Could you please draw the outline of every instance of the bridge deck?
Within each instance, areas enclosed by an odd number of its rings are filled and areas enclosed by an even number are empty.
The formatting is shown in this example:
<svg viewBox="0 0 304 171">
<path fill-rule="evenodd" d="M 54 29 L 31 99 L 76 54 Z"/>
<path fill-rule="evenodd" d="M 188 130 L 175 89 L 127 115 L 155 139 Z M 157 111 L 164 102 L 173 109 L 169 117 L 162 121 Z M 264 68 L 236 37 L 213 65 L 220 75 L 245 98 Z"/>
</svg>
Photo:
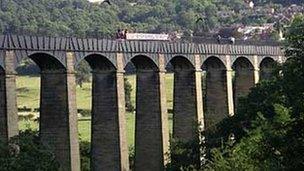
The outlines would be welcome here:
<svg viewBox="0 0 304 171">
<path fill-rule="evenodd" d="M 115 52 L 129 52 L 134 53 L 138 52 L 153 53 L 157 52 L 160 53 L 201 53 L 205 54 L 211 53 L 222 54 L 236 54 L 240 53 L 245 54 L 257 53 L 272 54 L 277 55 L 281 53 L 281 42 L 263 41 L 249 41 L 237 40 L 234 44 L 230 44 L 226 41 L 222 41 L 220 45 L 215 39 L 207 39 L 196 37 L 190 40 L 185 39 L 178 41 L 158 41 L 120 40 L 107 39 L 87 38 L 65 37 L 41 37 L 35 36 L 13 35 L 0 35 L 0 50 L 13 50 L 54 51 L 52 50 L 61 51 L 88 51 Z"/>
</svg>

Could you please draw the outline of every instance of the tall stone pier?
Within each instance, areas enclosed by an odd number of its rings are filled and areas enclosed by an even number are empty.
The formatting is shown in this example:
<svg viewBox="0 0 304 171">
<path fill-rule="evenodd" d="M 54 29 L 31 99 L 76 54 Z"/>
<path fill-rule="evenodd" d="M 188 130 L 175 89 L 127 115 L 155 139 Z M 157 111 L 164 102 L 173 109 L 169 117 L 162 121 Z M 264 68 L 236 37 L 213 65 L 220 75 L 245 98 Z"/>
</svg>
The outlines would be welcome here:
<svg viewBox="0 0 304 171">
<path fill-rule="evenodd" d="M 200 69 L 198 71 L 185 57 L 174 57 L 171 62 L 174 68 L 174 83 L 173 120 L 173 138 L 174 138 L 183 142 L 189 142 L 195 140 L 198 136 L 198 130 L 202 120 L 203 111 L 202 110 L 203 106 L 202 101 L 201 74 Z"/>
<path fill-rule="evenodd" d="M 202 140 L 197 134 L 197 126 L 206 131 L 206 143 L 213 143 L 212 141 L 208 141 L 212 128 L 226 117 L 234 115 L 235 111 L 235 106 L 239 103 L 238 98 L 247 95 L 251 87 L 260 80 L 271 78 L 274 61 L 285 62 L 284 54 L 279 43 L 259 42 L 237 42 L 230 44 L 206 41 L 201 44 L 189 43 L 176 41 L 136 40 L 115 40 L 91 38 L 31 36 L 6 34 L 0 36 L 0 139 L 8 142 L 10 138 L 18 134 L 18 115 L 16 95 L 16 69 L 24 59 L 31 59 L 41 68 L 40 119 L 40 140 L 53 151 L 62 171 L 80 171 L 80 162 L 77 124 L 75 67 L 81 60 L 86 60 L 92 69 L 93 81 L 92 89 L 91 158 L 91 170 L 98 171 L 128 171 L 129 167 L 126 128 L 124 80 L 124 70 L 130 61 L 136 67 L 136 83 L 135 161 L 134 166 L 135 171 L 163 171 L 169 161 L 169 135 L 165 78 L 166 73 L 165 66 L 170 62 L 174 69 L 173 130 L 173 138 L 186 142 L 194 140 Z"/>
<path fill-rule="evenodd" d="M 17 108 L 16 83 L 15 62 L 15 53 L 12 51 L 5 51 L 7 52 L 1 54 L 5 57 L 4 60 L 5 67 L 4 68 L 0 66 L 0 140 L 6 142 L 12 137 L 16 135 L 18 135 L 18 119 Z"/>
<path fill-rule="evenodd" d="M 118 171 L 129 171 L 128 150 L 126 136 L 125 104 L 124 85 L 124 74 L 121 56 L 118 53 L 118 70 L 105 58 L 101 56 L 91 56 L 86 58 L 93 70 L 92 75 L 93 75 L 92 96 L 93 94 L 92 103 L 92 148 L 91 169 L 97 171 L 105 171 L 109 170 Z"/>
<path fill-rule="evenodd" d="M 205 108 L 205 114 L 204 118 L 205 122 L 205 128 L 207 129 L 213 126 L 219 122 L 224 118 L 228 116 L 228 104 L 227 99 L 228 101 L 227 92 L 227 83 L 226 68 L 222 62 L 217 58 L 213 57 L 208 58 L 203 65 L 203 70 L 205 70 L 207 75 L 206 76 L 206 83 Z"/>
<path fill-rule="evenodd" d="M 251 88 L 254 87 L 255 83 L 254 70 L 254 68 L 250 62 L 250 61 L 243 57 L 239 57 L 234 63 L 233 68 L 235 72 L 234 87 L 234 102 L 236 107 L 237 107 L 239 99 L 239 98 L 244 97 L 249 93 Z"/>
<path fill-rule="evenodd" d="M 77 119 L 76 100 L 76 84 L 73 63 L 73 53 L 67 53 L 67 62 L 69 67 L 66 69 L 57 61 L 53 57 L 41 54 L 36 54 L 30 57 L 39 65 L 41 72 L 41 79 L 40 124 L 40 135 L 42 142 L 49 146 L 53 150 L 60 165 L 60 170 L 71 170 L 75 171 L 80 170 L 79 145 L 78 142 Z"/>
<path fill-rule="evenodd" d="M 159 171 L 164 170 L 164 165 L 166 164 L 169 141 L 168 128 L 168 121 L 166 105 L 165 86 L 165 76 L 164 67 L 163 56 L 160 56 L 160 69 L 158 70 L 155 64 L 149 59 L 143 56 L 137 56 L 132 61 L 135 65 L 137 70 L 136 75 L 137 86 L 136 89 L 136 122 L 135 145 L 135 170 L 138 171 L 144 170 L 147 171 Z"/>
</svg>

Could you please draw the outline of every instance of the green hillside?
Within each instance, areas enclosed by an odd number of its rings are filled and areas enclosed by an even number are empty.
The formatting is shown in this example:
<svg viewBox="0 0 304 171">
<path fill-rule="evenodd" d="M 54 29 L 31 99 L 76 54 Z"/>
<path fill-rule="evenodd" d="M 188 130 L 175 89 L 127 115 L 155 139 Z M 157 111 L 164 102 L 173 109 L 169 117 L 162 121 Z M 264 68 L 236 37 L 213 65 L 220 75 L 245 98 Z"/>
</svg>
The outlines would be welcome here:
<svg viewBox="0 0 304 171">
<path fill-rule="evenodd" d="M 264 23 L 273 19 L 273 17 L 269 16 L 252 17 L 253 13 L 248 10 L 248 5 L 242 0 L 151 0 L 112 0 L 112 5 L 102 4 L 93 4 L 85 0 L 1 0 L 0 17 L 0 32 L 4 32 L 8 28 L 12 33 L 21 34 L 28 34 L 58 36 L 76 36 L 83 37 L 88 36 L 93 37 L 111 36 L 119 28 L 128 28 L 133 31 L 142 32 L 166 32 L 175 31 L 201 33 L 225 26 L 229 26 L 233 24 L 255 24 Z M 272 5 L 274 8 L 279 9 L 284 8 L 281 4 L 302 3 L 304 1 L 261 0 L 255 0 L 256 5 L 261 5 L 269 7 L 270 2 L 281 3 Z M 230 16 L 223 18 L 219 12 L 231 12 Z M 204 18 L 203 22 L 196 23 L 196 19 L 200 17 Z"/>
</svg>

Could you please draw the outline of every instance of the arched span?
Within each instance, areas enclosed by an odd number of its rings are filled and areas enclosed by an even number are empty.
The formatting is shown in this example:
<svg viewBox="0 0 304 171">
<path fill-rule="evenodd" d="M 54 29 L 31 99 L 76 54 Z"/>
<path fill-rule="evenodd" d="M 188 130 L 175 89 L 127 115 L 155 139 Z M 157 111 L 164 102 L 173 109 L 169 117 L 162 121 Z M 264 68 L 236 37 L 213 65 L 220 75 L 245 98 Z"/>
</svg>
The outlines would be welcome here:
<svg viewBox="0 0 304 171">
<path fill-rule="evenodd" d="M 164 73 L 158 73 L 159 69 L 152 59 L 146 56 L 139 55 L 131 59 L 137 70 L 136 75 L 136 107 L 135 144 L 135 170 L 145 170 L 146 167 L 149 166 L 150 170 L 163 170 L 162 167 L 164 163 L 162 159 L 164 155 L 163 148 L 158 147 L 164 147 L 167 143 L 167 128 L 164 127 L 166 120 L 167 115 L 163 107 L 165 105 L 164 96 L 164 90 L 162 86 L 164 83 Z"/>
<path fill-rule="evenodd" d="M 126 68 L 129 63 L 132 63 L 134 66 L 135 68 L 135 65 L 133 61 L 134 58 L 140 57 L 144 57 L 150 59 L 157 67 L 157 69 L 159 65 L 157 59 L 158 59 L 156 54 L 152 54 L 140 53 L 136 53 L 132 54 L 125 54 L 123 55 L 124 61 L 123 59 L 124 63 L 124 68 Z"/>
<path fill-rule="evenodd" d="M 260 68 L 260 79 L 262 80 L 266 80 L 270 79 L 273 75 L 274 69 L 277 63 L 276 62 L 273 58 L 267 57 L 265 58 L 261 61 L 261 62 L 259 66 Z"/>
<path fill-rule="evenodd" d="M 136 73 L 136 69 L 133 63 L 132 62 L 128 62 L 125 67 L 124 69 L 127 75 L 128 74 L 135 74 Z"/>
<path fill-rule="evenodd" d="M 234 89 L 234 102 L 235 106 L 237 106 L 239 101 L 239 98 L 242 97 L 246 96 L 250 91 L 251 88 L 254 87 L 255 83 L 254 72 L 254 67 L 250 61 L 245 57 L 239 57 L 233 64 L 232 68 L 233 68 L 235 72 L 234 81 L 234 85 L 233 83 Z"/>
<path fill-rule="evenodd" d="M 227 81 L 226 68 L 224 64 L 219 58 L 215 57 L 209 57 L 203 64 L 202 69 L 206 71 L 204 77 L 203 83 L 204 104 L 205 108 L 204 109 L 204 116 L 205 126 L 206 130 L 211 129 L 213 125 L 217 124 L 219 122 L 224 118 L 228 116 L 227 90 Z"/>
<path fill-rule="evenodd" d="M 116 68 L 114 64 L 106 57 L 102 55 L 98 54 L 90 54 L 83 58 L 88 62 L 88 63 L 90 66 L 92 70 L 98 70 L 103 71 L 116 70 Z"/>
<path fill-rule="evenodd" d="M 196 105 L 196 93 L 194 93 L 196 89 L 196 81 L 195 76 L 194 67 L 190 61 L 186 58 L 182 56 L 176 56 L 169 61 L 169 64 L 171 64 L 172 71 L 174 72 L 174 80 L 173 87 L 174 85 L 173 94 L 173 138 L 184 142 L 188 142 L 194 139 L 196 133 L 194 128 L 195 126 L 195 122 L 197 118 Z"/>
<path fill-rule="evenodd" d="M 244 57 L 238 57 L 233 63 L 232 68 L 235 69 L 254 69 L 254 65 L 252 63 L 248 58 Z"/>
<path fill-rule="evenodd" d="M 265 57 L 262 57 L 258 64 L 258 65 L 260 68 L 263 62 L 264 64 L 262 65 L 264 65 L 266 61 L 267 63 L 270 62 L 279 63 L 279 58 L 276 58 L 268 56 L 263 56 Z"/>
<path fill-rule="evenodd" d="M 203 70 L 214 69 L 219 69 L 226 70 L 226 67 L 224 62 L 219 58 L 215 56 L 211 56 L 207 58 L 203 63 L 202 68 Z"/>
<path fill-rule="evenodd" d="M 276 64 L 277 63 L 273 58 L 269 57 L 265 57 L 264 59 L 263 57 L 263 61 L 262 59 L 259 65 L 260 68 L 266 66 L 272 66 Z"/>
<path fill-rule="evenodd" d="M 57 70 L 55 71 L 62 70 L 66 70 L 66 68 L 58 59 L 51 55 L 46 53 L 35 53 L 33 54 L 32 54 L 28 57 L 31 59 L 38 65 L 41 71 L 52 70 Z"/>
<path fill-rule="evenodd" d="M 168 62 L 167 67 L 169 63 L 171 64 L 174 70 L 188 70 L 195 69 L 195 68 L 191 62 L 190 60 L 183 56 L 176 56 L 174 57 Z"/>
<path fill-rule="evenodd" d="M 249 65 L 254 66 L 253 58 L 249 58 L 245 56 L 238 56 L 238 57 L 231 61 L 231 67 L 233 68 L 235 64 L 239 62 L 249 64 L 247 65 L 251 64 Z"/>
<path fill-rule="evenodd" d="M 156 63 L 150 58 L 146 56 L 142 55 L 138 55 L 134 57 L 131 60 L 131 61 L 134 65 L 137 70 L 158 70 L 158 67 Z"/>
<path fill-rule="evenodd" d="M 214 56 L 210 55 L 212 56 L 207 56 L 207 58 L 203 58 L 202 62 L 202 66 L 203 68 L 204 64 L 210 60 L 215 60 L 216 59 L 219 63 L 223 64 L 224 67 L 227 68 L 226 59 L 227 58 L 222 58 L 218 56 Z"/>
</svg>

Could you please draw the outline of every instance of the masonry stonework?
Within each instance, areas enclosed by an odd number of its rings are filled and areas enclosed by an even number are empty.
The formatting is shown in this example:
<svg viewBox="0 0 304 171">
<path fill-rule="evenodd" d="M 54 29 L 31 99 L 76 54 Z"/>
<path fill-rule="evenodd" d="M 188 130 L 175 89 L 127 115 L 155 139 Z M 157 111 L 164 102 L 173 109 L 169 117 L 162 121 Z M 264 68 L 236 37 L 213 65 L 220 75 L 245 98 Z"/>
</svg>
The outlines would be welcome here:
<svg viewBox="0 0 304 171">
<path fill-rule="evenodd" d="M 274 60 L 270 58 L 265 58 L 267 59 L 264 59 L 261 63 L 259 67 L 260 69 L 260 75 L 259 75 L 261 80 L 266 80 L 270 79 L 273 75 L 273 68 L 275 68 L 275 62 Z"/>
<path fill-rule="evenodd" d="M 76 80 L 74 64 L 75 62 L 75 54 L 72 52 L 67 52 L 66 56 L 67 72 L 66 70 L 67 84 L 67 105 L 68 115 L 69 123 L 68 121 L 69 129 L 69 139 L 70 157 L 70 161 L 71 171 L 79 171 L 80 169 L 80 156 L 78 130 L 78 117 L 77 113 L 76 96 Z"/>
<path fill-rule="evenodd" d="M 8 137 L 7 124 L 6 103 L 6 94 L 5 83 L 6 85 L 5 78 L 5 74 L 4 69 L 0 68 L 0 139 L 3 141 L 7 141 Z"/>
<path fill-rule="evenodd" d="M 169 146 L 168 121 L 167 111 L 166 107 L 165 84 L 165 74 L 162 70 L 158 71 L 154 69 L 148 68 L 141 68 L 137 67 L 137 73 L 136 77 L 137 82 L 136 103 L 136 122 L 135 145 L 135 170 L 138 171 L 144 170 L 149 171 L 162 171 L 167 161 L 167 154 Z M 161 64 L 160 65 L 163 70 L 164 68 L 164 63 L 163 59 L 160 59 Z"/>
<path fill-rule="evenodd" d="M 67 38 L 5 35 L 0 35 L 0 76 L 0 137 L 7 141 L 13 136 L 18 134 L 18 120 L 16 98 L 16 80 L 15 68 L 26 57 L 33 59 L 41 69 L 40 134 L 41 140 L 54 150 L 56 157 L 61 165 L 61 170 L 69 170 L 76 171 L 80 170 L 75 84 L 74 66 L 76 62 L 92 54 L 89 62 L 93 71 L 92 150 L 92 170 L 113 170 L 124 171 L 129 169 L 126 130 L 124 86 L 124 62 L 131 60 L 137 69 L 136 118 L 135 149 L 135 170 L 162 171 L 168 161 L 169 141 L 168 120 L 166 104 L 165 75 L 165 61 L 175 56 L 183 56 L 194 65 L 191 69 L 183 67 L 175 70 L 174 119 L 174 136 L 187 141 L 194 137 L 193 126 L 201 122 L 201 127 L 206 130 L 226 117 L 234 115 L 234 101 L 239 97 L 247 94 L 250 88 L 261 79 L 266 79 L 270 77 L 273 66 L 269 64 L 271 60 L 278 61 L 285 61 L 282 50 L 278 44 L 234 45 L 208 43 L 199 44 L 176 42 L 142 41 Z M 254 68 L 243 61 L 231 68 L 231 56 L 243 56 L 251 61 L 254 55 Z M 202 76 L 200 59 L 204 56 L 213 56 L 205 61 L 203 65 L 207 75 L 204 84 L 204 100 L 202 96 Z M 232 82 L 233 76 L 235 76 L 234 86 Z M 232 87 L 236 88 L 233 95 Z M 184 60 L 180 65 L 185 66 Z M 259 66 L 260 59 L 263 60 Z"/>
<path fill-rule="evenodd" d="M 101 171 L 113 170 L 114 171 L 125 171 L 129 170 L 128 155 L 128 151 L 126 139 L 126 130 L 125 111 L 124 78 L 122 65 L 122 61 L 117 60 L 119 63 L 119 70 L 93 70 L 93 83 L 92 92 L 93 96 L 92 109 L 92 165 L 92 170 Z"/>
<path fill-rule="evenodd" d="M 234 67 L 235 74 L 234 85 L 234 102 L 236 107 L 237 107 L 239 100 L 239 98 L 246 96 L 250 91 L 251 88 L 254 87 L 255 83 L 254 76 L 254 69 L 250 62 L 244 58 L 241 58 L 235 62 Z"/>
<path fill-rule="evenodd" d="M 182 57 L 175 57 L 171 62 L 173 66 L 174 70 L 174 82 L 173 119 L 173 138 L 180 141 L 186 142 L 192 141 L 198 138 L 197 132 L 200 125 L 202 120 L 203 114 L 202 110 L 203 106 L 202 101 L 201 73 L 199 60 L 198 62 L 198 70 L 197 67 L 192 65 L 188 60 Z"/>
<path fill-rule="evenodd" d="M 79 146 L 78 143 L 77 118 L 76 102 L 75 75 L 69 66 L 74 66 L 73 65 L 68 57 L 67 63 L 69 67 L 67 71 L 63 70 L 45 70 L 42 67 L 41 76 L 41 80 L 40 123 L 40 136 L 42 141 L 53 149 L 57 159 L 60 164 L 60 170 L 71 170 L 76 171 L 80 170 Z M 69 56 L 71 54 L 66 54 Z"/>
<path fill-rule="evenodd" d="M 225 67 L 220 61 L 213 58 L 208 61 L 205 65 L 206 74 L 206 83 L 205 108 L 205 113 L 204 117 L 205 123 L 205 129 L 207 129 L 213 126 L 224 118 L 228 116 L 227 91 L 227 82 L 226 69 Z"/>
<path fill-rule="evenodd" d="M 14 69 L 15 67 L 15 53 L 12 51 L 7 51 L 5 54 L 4 62 L 5 66 L 5 68 L 0 67 L 0 139 L 1 139 L 5 142 L 6 142 L 12 137 L 16 135 L 18 135 L 18 116 L 17 112 L 16 79 L 16 74 Z"/>
<path fill-rule="evenodd" d="M 196 103 L 195 80 L 195 73 L 193 69 L 191 70 L 176 70 L 174 74 L 174 98 L 173 111 L 174 115 L 173 120 L 173 137 L 179 140 L 186 142 L 193 140 L 195 137 L 195 127 L 198 123 L 196 113 Z M 187 103 L 184 102 L 187 101 Z"/>
</svg>

